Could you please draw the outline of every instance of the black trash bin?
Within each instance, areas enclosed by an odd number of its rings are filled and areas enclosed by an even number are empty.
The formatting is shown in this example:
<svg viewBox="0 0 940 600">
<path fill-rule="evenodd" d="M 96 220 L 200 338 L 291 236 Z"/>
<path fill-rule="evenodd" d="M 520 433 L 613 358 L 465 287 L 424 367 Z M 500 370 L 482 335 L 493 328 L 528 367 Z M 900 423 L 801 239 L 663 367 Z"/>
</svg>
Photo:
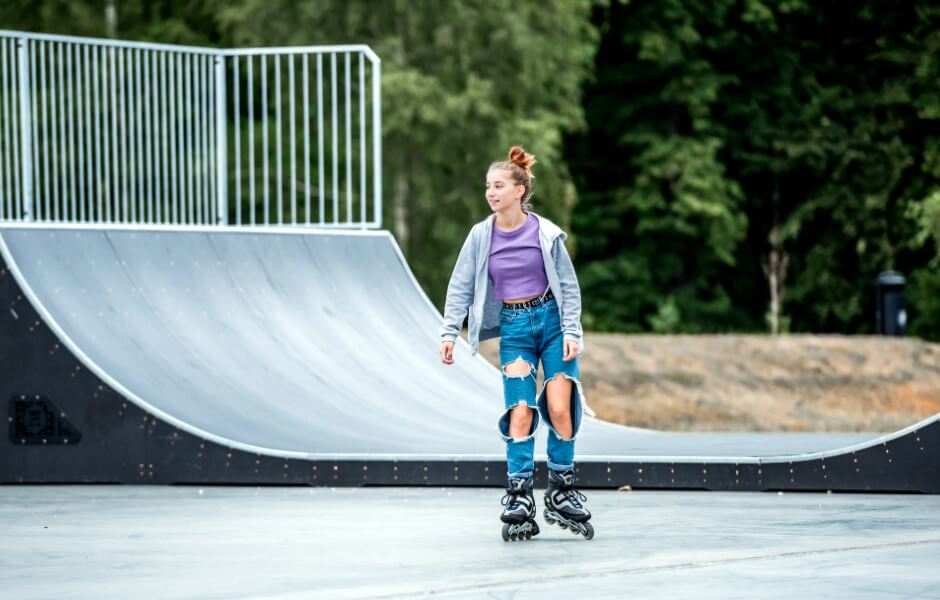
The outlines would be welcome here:
<svg viewBox="0 0 940 600">
<path fill-rule="evenodd" d="M 904 297 L 905 279 L 901 274 L 894 271 L 887 271 L 879 274 L 876 280 L 876 330 L 878 334 L 893 336 L 904 336 L 906 328 L 907 320 Z"/>
</svg>

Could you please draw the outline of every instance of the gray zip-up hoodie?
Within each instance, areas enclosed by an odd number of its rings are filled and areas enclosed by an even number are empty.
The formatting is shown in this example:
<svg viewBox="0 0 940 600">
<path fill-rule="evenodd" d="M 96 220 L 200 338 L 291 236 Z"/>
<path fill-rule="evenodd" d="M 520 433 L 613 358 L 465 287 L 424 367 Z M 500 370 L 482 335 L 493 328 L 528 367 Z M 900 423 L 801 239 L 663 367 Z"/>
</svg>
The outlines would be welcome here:
<svg viewBox="0 0 940 600">
<path fill-rule="evenodd" d="M 472 354 L 476 354 L 481 340 L 499 337 L 499 317 L 501 302 L 493 296 L 492 285 L 488 272 L 488 260 L 495 214 L 473 226 L 462 247 L 449 283 L 446 297 L 443 326 L 439 329 L 442 341 L 454 341 L 459 335 L 464 318 L 468 316 L 468 336 Z M 583 333 L 580 321 L 581 311 L 580 289 L 570 257 L 564 245 L 567 235 L 556 224 L 532 212 L 538 219 L 540 244 L 549 287 L 554 294 L 559 308 L 564 339 L 577 341 L 579 353 L 583 352 Z"/>
</svg>

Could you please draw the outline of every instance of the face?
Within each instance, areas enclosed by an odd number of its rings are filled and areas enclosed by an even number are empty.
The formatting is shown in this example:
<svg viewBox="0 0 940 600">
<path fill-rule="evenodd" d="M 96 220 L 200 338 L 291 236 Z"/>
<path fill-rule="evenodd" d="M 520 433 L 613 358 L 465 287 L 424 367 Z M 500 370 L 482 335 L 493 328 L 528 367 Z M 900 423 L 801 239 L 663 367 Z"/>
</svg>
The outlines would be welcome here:
<svg viewBox="0 0 940 600">
<path fill-rule="evenodd" d="M 486 185 L 486 191 L 485 195 L 491 209 L 495 212 L 500 212 L 518 206 L 525 192 L 525 187 L 514 182 L 510 172 L 502 169 L 494 169 L 487 172 Z"/>
</svg>

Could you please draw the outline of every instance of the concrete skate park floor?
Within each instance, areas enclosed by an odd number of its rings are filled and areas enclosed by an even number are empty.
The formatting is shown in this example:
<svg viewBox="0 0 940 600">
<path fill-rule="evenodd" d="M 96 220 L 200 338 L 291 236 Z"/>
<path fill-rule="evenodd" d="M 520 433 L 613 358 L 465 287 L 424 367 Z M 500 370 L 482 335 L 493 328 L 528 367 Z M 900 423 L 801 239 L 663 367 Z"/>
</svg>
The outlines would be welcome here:
<svg viewBox="0 0 940 600">
<path fill-rule="evenodd" d="M 356 598 L 433 596 L 446 598 L 651 597 L 686 598 L 940 598 L 940 496 L 729 492 L 587 491 L 597 533 L 591 542 L 540 521 L 542 533 L 530 542 L 504 543 L 500 537 L 500 490 L 455 488 L 298 488 L 123 486 L 6 486 L 0 489 L 0 596 L 7 598 Z"/>
</svg>

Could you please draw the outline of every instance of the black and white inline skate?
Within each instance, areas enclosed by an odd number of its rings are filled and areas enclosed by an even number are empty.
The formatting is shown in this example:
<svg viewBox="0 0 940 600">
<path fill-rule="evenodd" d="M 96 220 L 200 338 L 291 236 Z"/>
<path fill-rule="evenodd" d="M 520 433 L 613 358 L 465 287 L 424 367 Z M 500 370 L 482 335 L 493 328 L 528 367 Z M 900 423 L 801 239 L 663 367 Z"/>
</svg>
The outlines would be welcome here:
<svg viewBox="0 0 940 600">
<path fill-rule="evenodd" d="M 539 533 L 539 528 L 535 521 L 536 507 L 532 489 L 533 481 L 531 477 L 525 479 L 519 478 L 510 478 L 507 483 L 506 493 L 501 500 L 505 507 L 499 519 L 504 523 L 502 529 L 502 537 L 504 541 L 528 540 Z"/>
<path fill-rule="evenodd" d="M 574 488 L 574 475 L 573 471 L 558 472 L 549 470 L 548 487 L 544 495 L 545 509 L 543 516 L 548 525 L 557 524 L 563 529 L 569 529 L 575 535 L 580 534 L 590 541 L 594 535 L 594 528 L 589 522 L 592 514 L 582 505 L 586 500 L 585 496 Z"/>
</svg>

